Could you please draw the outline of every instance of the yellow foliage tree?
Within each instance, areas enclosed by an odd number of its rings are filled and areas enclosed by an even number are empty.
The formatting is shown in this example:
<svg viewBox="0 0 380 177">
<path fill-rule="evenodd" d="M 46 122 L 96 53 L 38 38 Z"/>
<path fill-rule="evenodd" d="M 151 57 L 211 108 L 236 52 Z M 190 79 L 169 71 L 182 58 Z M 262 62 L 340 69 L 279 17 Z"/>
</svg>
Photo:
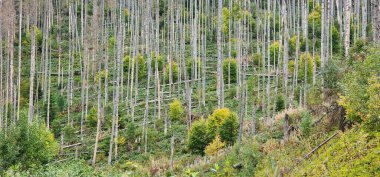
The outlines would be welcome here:
<svg viewBox="0 0 380 177">
<path fill-rule="evenodd" d="M 213 141 L 213 142 L 208 145 L 205 150 L 205 153 L 210 156 L 218 155 L 218 153 L 225 145 L 226 144 L 222 142 L 220 137 L 218 134 Z"/>
</svg>

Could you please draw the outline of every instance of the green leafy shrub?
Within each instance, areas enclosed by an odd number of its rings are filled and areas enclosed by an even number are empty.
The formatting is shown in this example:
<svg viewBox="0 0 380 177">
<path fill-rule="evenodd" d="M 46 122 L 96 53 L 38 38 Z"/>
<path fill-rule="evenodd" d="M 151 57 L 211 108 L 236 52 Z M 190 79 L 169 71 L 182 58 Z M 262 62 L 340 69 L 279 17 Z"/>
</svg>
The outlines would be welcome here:
<svg viewBox="0 0 380 177">
<path fill-rule="evenodd" d="M 229 23 L 232 17 L 232 16 L 228 8 L 226 7 L 225 6 L 222 10 L 223 26 L 223 34 L 227 36 L 229 31 Z"/>
<path fill-rule="evenodd" d="M 186 70 L 188 77 L 189 79 L 190 77 L 195 75 L 195 71 L 193 71 L 193 65 L 195 65 L 195 67 L 198 72 L 198 77 L 201 74 L 202 70 L 202 63 L 200 59 L 196 59 L 190 58 L 186 60 Z"/>
<path fill-rule="evenodd" d="M 32 167 L 37 167 L 44 164 L 48 163 L 52 158 L 58 154 L 59 144 L 55 141 L 52 133 L 42 124 L 34 122 L 28 125 L 27 120 L 26 112 L 19 116 L 21 120 L 19 125 L 14 124 L 4 129 L 5 128 L 0 129 L 0 173 L 6 170 L 10 167 L 16 165 L 20 165 L 21 170 L 25 170 Z"/>
<path fill-rule="evenodd" d="M 29 94 L 30 86 L 29 79 L 24 79 L 21 81 L 20 90 L 20 95 L 21 99 L 20 106 L 22 106 L 24 107 L 28 105 L 29 101 Z M 37 86 L 37 79 L 36 79 L 33 85 L 34 86 L 33 91 L 34 89 L 34 93 L 33 98 L 36 98 L 38 93 L 38 99 L 42 99 L 41 98 L 43 94 L 41 87 L 41 84 L 38 85 L 38 89 Z"/>
<path fill-rule="evenodd" d="M 372 49 L 370 55 L 362 61 L 360 60 L 354 61 L 353 68 L 354 69 L 346 73 L 341 83 L 342 93 L 340 96 L 339 104 L 345 108 L 346 112 L 346 116 L 350 121 L 359 122 L 363 122 L 366 124 L 371 123 L 371 125 L 365 127 L 369 128 L 368 131 L 379 131 L 380 129 L 378 121 L 379 109 L 379 99 L 380 83 L 379 78 L 377 74 L 380 73 L 380 51 L 377 49 Z"/>
<path fill-rule="evenodd" d="M 261 54 L 262 53 L 255 53 L 253 56 L 253 64 L 256 66 L 262 66 L 262 62 L 263 58 Z"/>
<path fill-rule="evenodd" d="M 226 143 L 227 145 L 231 145 L 234 144 L 238 135 L 239 124 L 238 123 L 236 114 L 232 113 L 232 114 L 224 119 L 221 124 L 219 129 L 219 133 L 222 141 Z"/>
<path fill-rule="evenodd" d="M 280 111 L 284 109 L 285 107 L 285 101 L 283 96 L 282 95 L 278 95 L 280 96 L 277 96 L 276 103 L 276 111 Z"/>
<path fill-rule="evenodd" d="M 90 109 L 88 115 L 87 114 L 87 119 L 86 123 L 91 127 L 96 127 L 97 125 L 97 119 L 98 121 L 97 112 L 97 107 L 94 107 Z"/>
<path fill-rule="evenodd" d="M 178 65 L 177 63 L 173 61 L 172 64 L 172 79 L 174 83 L 178 81 Z M 165 82 L 168 83 L 169 83 L 170 79 L 169 80 L 170 73 L 170 69 L 169 71 L 170 66 L 169 62 L 167 65 L 166 63 L 165 70 Z"/>
<path fill-rule="evenodd" d="M 197 121 L 193 124 L 190 130 L 189 139 L 189 149 L 194 153 L 204 155 L 204 149 L 216 136 L 220 136 L 221 140 L 227 145 L 232 145 L 235 143 L 238 133 L 238 128 L 239 126 L 236 114 L 232 112 L 227 108 L 218 109 L 214 110 L 213 114 L 211 114 L 207 120 L 203 120 Z M 200 136 L 201 133 L 204 133 L 204 135 Z M 202 138 L 204 140 L 198 140 Z"/>
<path fill-rule="evenodd" d="M 306 53 L 303 53 L 300 58 L 299 63 L 299 68 L 298 79 L 302 81 L 306 80 L 305 79 L 305 64 L 307 64 L 307 68 L 306 66 L 307 72 L 307 82 L 311 83 L 313 76 L 313 60 L 315 60 L 317 69 L 320 65 L 320 59 L 319 55 L 315 55 L 314 59 L 309 52 L 306 56 Z M 306 58 L 307 55 L 307 60 Z"/>
<path fill-rule="evenodd" d="M 218 109 L 214 110 L 213 114 L 210 115 L 207 121 L 207 126 L 208 130 L 212 137 L 214 137 L 219 134 L 221 137 L 222 141 L 227 143 L 228 145 L 232 145 L 235 141 L 238 133 L 237 130 L 238 130 L 237 115 L 229 110 L 228 108 L 221 108 L 223 109 Z"/>
<path fill-rule="evenodd" d="M 134 70 L 135 73 L 134 73 L 136 76 L 136 69 L 138 69 L 137 72 L 139 80 L 140 80 L 146 77 L 147 73 L 146 58 L 142 55 L 138 55 L 137 59 L 137 63 L 135 58 L 131 60 L 131 57 L 128 55 L 127 54 L 124 58 L 123 65 L 124 63 L 123 69 L 125 73 L 128 73 L 128 70 L 132 71 L 132 68 L 129 67 L 135 67 Z M 136 68 L 136 63 L 138 66 L 138 68 Z"/>
<path fill-rule="evenodd" d="M 219 151 L 225 146 L 225 143 L 221 141 L 220 137 L 218 134 L 211 143 L 207 146 L 206 145 L 205 152 L 206 154 L 210 156 L 217 155 L 218 155 Z"/>
<path fill-rule="evenodd" d="M 339 53 L 340 49 L 341 51 L 342 45 L 340 41 L 340 33 L 335 25 L 334 24 L 331 31 L 332 49 L 333 53 Z"/>
<path fill-rule="evenodd" d="M 105 79 L 107 75 L 108 81 L 110 77 L 109 72 L 110 71 L 103 70 L 101 71 L 96 73 L 95 78 L 95 82 L 98 83 L 99 79 L 100 76 L 101 82 L 102 84 L 105 83 Z"/>
<path fill-rule="evenodd" d="M 225 59 L 223 62 L 223 71 L 224 83 L 226 83 L 227 84 L 230 80 L 230 83 L 236 83 L 237 81 L 237 61 L 234 59 Z"/>
<path fill-rule="evenodd" d="M 307 97 L 308 103 L 307 101 L 308 106 L 316 106 L 320 105 L 323 101 L 322 95 L 322 91 L 317 87 L 316 86 L 312 87 L 309 91 L 307 95 Z"/>
<path fill-rule="evenodd" d="M 294 35 L 294 36 L 290 38 L 289 43 L 289 50 L 290 54 L 294 54 L 296 53 L 297 43 L 297 39 L 298 39 L 297 35 Z M 306 45 L 306 41 L 304 37 L 300 36 L 300 40 L 298 41 L 299 43 L 298 45 L 299 49 L 300 47 L 299 52 L 305 51 Z"/>
<path fill-rule="evenodd" d="M 188 148 L 192 153 L 197 154 L 204 155 L 204 150 L 207 145 L 213 140 L 213 136 L 212 138 L 207 130 L 206 122 L 204 119 L 200 119 L 202 120 L 195 121 L 192 125 L 189 132 Z"/>
<path fill-rule="evenodd" d="M 223 163 L 223 170 L 225 173 L 228 172 L 229 176 L 252 176 L 255 174 L 257 165 L 259 163 L 261 154 L 260 151 L 260 147 L 258 143 L 250 140 L 251 141 L 245 141 L 241 144 L 235 144 L 225 158 L 225 160 Z M 233 165 L 238 164 L 240 163 L 243 167 L 243 168 L 239 170 L 237 170 L 231 169 Z"/>
<path fill-rule="evenodd" d="M 279 42 L 277 41 L 276 41 L 272 43 L 269 48 L 270 52 L 270 63 L 273 64 L 275 63 L 278 64 L 278 60 L 279 54 L 281 58 L 283 55 L 283 48 Z"/>
<path fill-rule="evenodd" d="M 312 124 L 312 116 L 307 112 L 303 112 L 302 115 L 301 124 L 300 122 L 300 126 L 302 134 L 302 135 L 306 136 L 306 137 L 310 135 Z"/>
<path fill-rule="evenodd" d="M 158 66 L 158 70 L 161 71 L 163 70 L 163 60 L 161 55 L 158 55 L 156 58 L 156 54 L 153 52 L 151 56 L 152 58 L 152 64 L 151 62 L 152 66 L 152 71 L 156 70 L 155 69 L 156 63 L 157 61 Z"/>
<path fill-rule="evenodd" d="M 175 100 L 170 104 L 169 111 L 169 117 L 172 122 L 181 121 L 181 120 L 183 117 L 184 109 L 183 109 L 181 101 L 177 99 L 173 99 Z"/>
<path fill-rule="evenodd" d="M 337 63 L 339 61 L 333 60 L 329 60 L 324 67 L 322 72 L 324 81 L 323 84 L 324 88 L 331 89 L 335 89 L 339 88 L 338 82 L 341 78 L 342 76 L 341 72 L 342 72 Z"/>
<path fill-rule="evenodd" d="M 321 8 L 322 9 L 320 5 L 314 7 L 313 11 L 309 14 L 308 19 L 308 25 L 309 35 L 312 36 L 313 34 L 313 22 L 314 24 L 314 35 L 317 36 L 321 36 L 321 29 L 322 21 L 321 23 L 322 12 Z"/>
<path fill-rule="evenodd" d="M 49 122 L 51 123 L 57 116 L 59 110 L 58 105 L 58 100 L 60 96 L 59 94 L 52 94 L 50 97 L 49 114 Z M 47 101 L 43 106 L 43 110 L 42 114 L 44 118 L 47 118 L 48 110 L 48 106 Z"/>
</svg>

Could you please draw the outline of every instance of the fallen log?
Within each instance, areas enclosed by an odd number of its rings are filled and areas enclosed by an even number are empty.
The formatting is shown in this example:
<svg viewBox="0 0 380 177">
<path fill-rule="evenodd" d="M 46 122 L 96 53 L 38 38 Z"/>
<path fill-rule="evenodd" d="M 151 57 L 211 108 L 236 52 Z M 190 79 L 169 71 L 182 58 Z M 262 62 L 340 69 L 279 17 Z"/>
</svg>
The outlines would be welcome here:
<svg viewBox="0 0 380 177">
<path fill-rule="evenodd" d="M 78 143 L 74 144 L 65 146 L 62 147 L 62 149 L 73 147 L 82 145 L 82 143 Z"/>
<path fill-rule="evenodd" d="M 336 132 L 331 136 L 316 147 L 310 152 L 303 157 L 306 159 L 307 159 L 317 150 L 333 138 L 338 134 L 338 131 Z"/>
</svg>

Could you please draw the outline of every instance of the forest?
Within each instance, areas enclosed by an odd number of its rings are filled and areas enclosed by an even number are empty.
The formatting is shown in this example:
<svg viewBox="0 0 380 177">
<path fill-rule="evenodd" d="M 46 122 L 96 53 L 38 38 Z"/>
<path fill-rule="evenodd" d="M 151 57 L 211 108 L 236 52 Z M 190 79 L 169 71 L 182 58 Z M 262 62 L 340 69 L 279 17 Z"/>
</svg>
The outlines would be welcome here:
<svg viewBox="0 0 380 177">
<path fill-rule="evenodd" d="M 380 176 L 380 0 L 0 0 L 0 176 L 123 176 L 212 177 L 255 176 L 259 177 L 306 176 Z"/>
</svg>

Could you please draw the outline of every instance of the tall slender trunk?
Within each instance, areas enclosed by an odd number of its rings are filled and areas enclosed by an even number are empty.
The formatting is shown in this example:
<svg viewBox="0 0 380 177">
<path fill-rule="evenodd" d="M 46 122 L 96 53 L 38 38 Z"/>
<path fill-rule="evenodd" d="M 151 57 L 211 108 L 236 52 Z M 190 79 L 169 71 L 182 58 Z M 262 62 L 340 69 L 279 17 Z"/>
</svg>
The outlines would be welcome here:
<svg viewBox="0 0 380 177">
<path fill-rule="evenodd" d="M 351 15 L 351 11 L 352 1 L 350 0 L 344 0 L 344 12 L 345 10 L 344 17 L 344 41 L 345 51 L 344 53 L 347 60 L 349 55 L 350 41 L 350 27 Z"/>
<path fill-rule="evenodd" d="M 379 43 L 380 41 L 380 1 L 378 0 L 371 0 L 372 6 L 372 20 L 373 40 L 375 43 Z"/>
<path fill-rule="evenodd" d="M 18 77 L 17 84 L 18 88 L 17 99 L 17 120 L 19 120 L 20 112 L 20 94 L 21 76 L 21 46 L 22 48 L 21 42 L 22 24 L 22 6 L 23 8 L 22 4 L 23 0 L 20 0 L 19 11 L 19 37 L 18 44 L 19 42 L 18 49 Z"/>
<path fill-rule="evenodd" d="M 33 100 L 34 102 L 33 95 L 34 84 L 35 68 L 35 54 L 36 50 L 35 37 L 35 26 L 32 27 L 31 36 L 31 53 L 30 68 L 29 91 L 29 106 L 28 117 L 28 121 L 30 124 L 33 120 L 34 115 L 34 111 Z"/>
<path fill-rule="evenodd" d="M 222 63 L 223 59 L 222 48 L 222 25 L 222 8 L 223 4 L 222 0 L 218 0 L 218 17 L 217 36 L 217 80 L 217 91 L 218 103 L 218 107 L 220 108 L 224 107 L 224 103 L 223 84 L 223 72 Z"/>
</svg>

